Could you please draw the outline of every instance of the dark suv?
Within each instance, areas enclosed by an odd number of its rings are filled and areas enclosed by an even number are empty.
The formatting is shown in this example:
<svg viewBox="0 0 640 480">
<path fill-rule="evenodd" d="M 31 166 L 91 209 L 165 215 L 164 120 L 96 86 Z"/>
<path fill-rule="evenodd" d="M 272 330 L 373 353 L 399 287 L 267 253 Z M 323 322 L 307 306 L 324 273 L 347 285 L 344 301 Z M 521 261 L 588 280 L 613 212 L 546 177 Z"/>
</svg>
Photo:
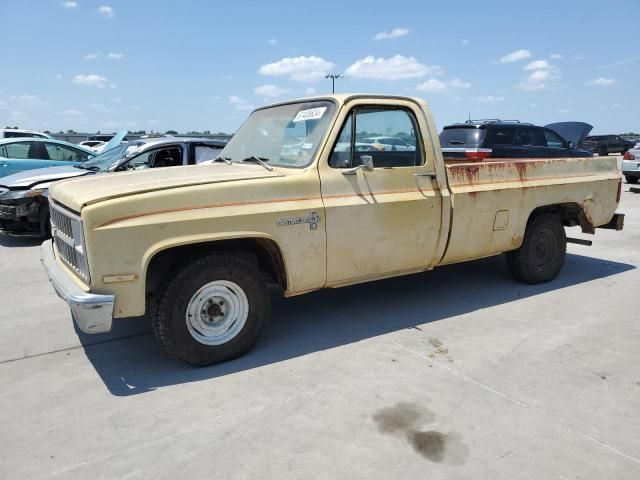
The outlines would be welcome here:
<svg viewBox="0 0 640 480">
<path fill-rule="evenodd" d="M 602 156 L 608 155 L 610 153 L 617 153 L 624 154 L 635 145 L 633 141 L 626 140 L 617 135 L 596 135 L 587 137 L 587 142 L 589 142 L 592 150 Z"/>
<path fill-rule="evenodd" d="M 593 126 L 580 122 L 564 122 L 552 124 L 543 127 L 517 121 L 491 119 L 489 120 L 471 120 L 461 123 L 445 126 L 440 135 L 440 142 L 445 160 L 464 159 L 480 160 L 487 158 L 543 158 L 566 157 L 588 157 L 593 155 L 590 151 L 580 148 L 586 136 Z"/>
</svg>

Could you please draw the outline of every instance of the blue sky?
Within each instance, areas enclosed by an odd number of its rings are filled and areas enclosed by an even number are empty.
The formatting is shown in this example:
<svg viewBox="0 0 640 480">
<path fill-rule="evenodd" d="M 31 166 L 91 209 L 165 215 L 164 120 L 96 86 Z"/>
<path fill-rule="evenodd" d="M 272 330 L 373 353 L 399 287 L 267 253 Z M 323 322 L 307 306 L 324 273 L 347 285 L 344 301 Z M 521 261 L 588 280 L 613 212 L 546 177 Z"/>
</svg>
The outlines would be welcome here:
<svg viewBox="0 0 640 480">
<path fill-rule="evenodd" d="M 507 118 L 543 124 L 565 120 L 582 120 L 593 124 L 597 133 L 640 131 L 640 1 L 456 1 L 354 2 L 326 0 L 305 2 L 275 1 L 254 2 L 91 0 L 64 1 L 60 0 L 16 1 L 0 0 L 4 44 L 0 58 L 4 67 L 0 82 L 0 127 L 7 125 L 43 130 L 110 131 L 124 127 L 134 130 L 205 130 L 234 132 L 254 107 L 277 100 L 330 91 L 330 82 L 323 77 L 326 71 L 346 74 L 337 83 L 337 91 L 399 94 L 424 97 L 433 110 L 438 127 L 468 118 Z"/>
</svg>

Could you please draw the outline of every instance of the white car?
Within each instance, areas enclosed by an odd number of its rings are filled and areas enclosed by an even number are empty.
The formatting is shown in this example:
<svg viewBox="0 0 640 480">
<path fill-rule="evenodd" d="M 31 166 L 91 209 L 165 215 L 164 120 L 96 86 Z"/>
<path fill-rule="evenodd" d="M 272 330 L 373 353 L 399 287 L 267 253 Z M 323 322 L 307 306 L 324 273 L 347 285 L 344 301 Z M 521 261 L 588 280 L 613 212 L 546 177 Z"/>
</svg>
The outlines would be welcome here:
<svg viewBox="0 0 640 480">
<path fill-rule="evenodd" d="M 379 136 L 377 137 L 369 137 L 362 140 L 362 142 L 373 145 L 375 149 L 382 151 L 411 151 L 415 150 L 415 146 L 409 143 L 401 138 L 389 136 Z"/>
<path fill-rule="evenodd" d="M 634 184 L 638 183 L 640 179 L 640 149 L 637 145 L 632 149 L 628 150 L 623 156 L 621 168 L 623 174 L 627 183 Z"/>
<path fill-rule="evenodd" d="M 102 152 L 106 144 L 106 142 L 98 140 L 89 140 L 79 143 L 79 145 L 90 149 L 95 152 L 98 153 Z"/>
<path fill-rule="evenodd" d="M 0 129 L 0 139 L 15 138 L 23 138 L 27 137 L 34 138 L 53 138 L 49 135 L 41 132 L 21 129 L 4 129 Z"/>
</svg>

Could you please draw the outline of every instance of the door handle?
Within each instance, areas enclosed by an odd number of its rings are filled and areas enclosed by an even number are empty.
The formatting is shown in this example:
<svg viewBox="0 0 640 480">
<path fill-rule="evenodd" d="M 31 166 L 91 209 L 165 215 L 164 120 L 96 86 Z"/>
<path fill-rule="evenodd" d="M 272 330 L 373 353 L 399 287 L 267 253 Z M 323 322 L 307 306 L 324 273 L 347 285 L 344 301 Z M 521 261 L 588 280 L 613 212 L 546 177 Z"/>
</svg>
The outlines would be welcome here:
<svg viewBox="0 0 640 480">
<path fill-rule="evenodd" d="M 422 173 L 414 173 L 413 175 L 417 177 L 428 177 L 432 180 L 435 180 L 437 177 L 437 173 L 435 172 L 428 172 Z"/>
</svg>

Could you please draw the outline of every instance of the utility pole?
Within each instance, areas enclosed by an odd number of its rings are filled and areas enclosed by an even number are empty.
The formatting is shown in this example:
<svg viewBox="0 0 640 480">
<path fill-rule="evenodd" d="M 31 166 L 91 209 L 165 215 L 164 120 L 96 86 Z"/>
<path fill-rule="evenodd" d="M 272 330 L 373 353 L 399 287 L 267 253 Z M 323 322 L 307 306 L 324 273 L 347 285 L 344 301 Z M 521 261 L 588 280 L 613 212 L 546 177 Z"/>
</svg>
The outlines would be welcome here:
<svg viewBox="0 0 640 480">
<path fill-rule="evenodd" d="M 335 93 L 335 80 L 338 79 L 343 78 L 343 75 L 341 74 L 327 74 L 326 73 L 325 78 L 329 79 L 329 77 L 332 81 L 332 93 Z"/>
</svg>

